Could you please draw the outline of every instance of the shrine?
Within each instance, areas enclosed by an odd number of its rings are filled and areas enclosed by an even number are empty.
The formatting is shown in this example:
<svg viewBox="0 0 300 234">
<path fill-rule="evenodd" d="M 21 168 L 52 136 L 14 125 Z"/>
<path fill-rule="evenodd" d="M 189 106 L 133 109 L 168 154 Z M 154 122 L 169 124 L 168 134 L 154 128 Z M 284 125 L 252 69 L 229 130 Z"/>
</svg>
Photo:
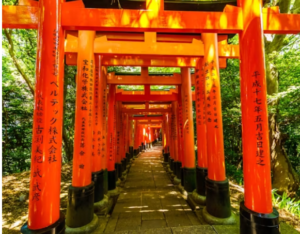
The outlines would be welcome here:
<svg viewBox="0 0 300 234">
<path fill-rule="evenodd" d="M 281 14 L 277 7 L 262 8 L 262 0 L 206 1 L 189 6 L 182 1 L 153 0 L 116 2 L 85 0 L 68 1 L 20 0 L 18 6 L 3 6 L 3 28 L 38 29 L 38 49 L 36 61 L 36 75 L 29 203 L 28 221 L 21 229 L 21 233 L 80 233 L 80 228 L 90 226 L 90 233 L 95 230 L 98 218 L 94 211 L 109 203 L 108 198 L 116 202 L 118 195 L 118 184 L 125 179 L 135 158 L 151 149 L 158 143 L 162 144 L 162 162 L 173 182 L 186 196 L 191 207 L 201 206 L 204 220 L 209 224 L 230 225 L 240 220 L 240 234 L 279 234 L 279 215 L 272 205 L 270 155 L 263 34 L 295 34 L 300 32 L 300 14 Z M 244 186 L 245 198 L 241 203 L 239 217 L 235 217 L 231 209 L 229 183 L 226 177 L 221 99 L 220 70 L 226 68 L 229 58 L 240 59 L 240 69 Z M 68 190 L 68 206 L 66 214 L 60 213 L 60 191 L 62 152 L 64 65 L 77 66 L 75 126 L 72 183 Z M 108 66 L 140 66 L 140 74 L 108 72 Z M 181 72 L 157 74 L 149 72 L 149 67 L 179 67 Z M 194 139 L 193 100 L 196 107 L 197 159 L 195 155 Z M 143 85 L 143 90 L 128 90 L 117 88 L 121 85 Z M 228 44 L 228 39 L 235 34 L 239 34 L 239 45 Z M 166 85 L 175 87 L 164 91 L 150 89 L 154 85 Z"/>
</svg>

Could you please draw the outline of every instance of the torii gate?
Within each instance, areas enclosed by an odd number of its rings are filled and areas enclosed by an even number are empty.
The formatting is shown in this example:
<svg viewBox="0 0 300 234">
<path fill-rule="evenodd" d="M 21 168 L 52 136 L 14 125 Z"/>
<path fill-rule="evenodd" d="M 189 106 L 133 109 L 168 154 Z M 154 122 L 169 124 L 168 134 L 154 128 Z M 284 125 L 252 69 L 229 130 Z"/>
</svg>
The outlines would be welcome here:
<svg viewBox="0 0 300 234">
<path fill-rule="evenodd" d="M 3 28 L 25 28 L 38 29 L 38 47 L 36 73 L 36 83 L 32 154 L 31 176 L 28 223 L 22 229 L 23 233 L 41 233 L 45 232 L 64 233 L 64 216 L 59 213 L 60 189 L 62 109 L 63 103 L 64 34 L 65 30 L 91 30 L 89 31 L 79 31 L 79 35 L 85 38 L 92 48 L 96 31 L 190 33 L 202 33 L 204 41 L 204 59 L 198 63 L 196 78 L 196 99 L 201 115 L 197 113 L 197 127 L 204 133 L 206 127 L 208 144 L 212 143 L 211 138 L 217 139 L 214 144 L 207 147 L 208 162 L 205 166 L 205 152 L 198 166 L 202 168 L 209 167 L 206 181 L 206 188 L 213 186 L 221 188 L 227 187 L 224 166 L 224 155 L 214 150 L 222 148 L 223 141 L 222 137 L 219 74 L 217 42 L 217 33 L 239 33 L 240 39 L 242 123 L 243 129 L 243 148 L 245 195 L 245 202 L 241 203 L 240 213 L 241 223 L 241 233 L 279 233 L 278 213 L 272 208 L 271 194 L 270 159 L 268 129 L 263 38 L 263 33 L 284 34 L 300 32 L 300 15 L 280 14 L 277 8 L 262 9 L 262 0 L 238 0 L 238 7 L 226 6 L 224 12 L 200 12 L 164 11 L 162 1 L 146 1 L 147 10 L 88 9 L 79 1 L 68 2 L 43 0 L 36 2 L 27 0 L 23 6 L 3 6 Z M 182 67 L 183 122 L 184 142 L 184 169 L 187 177 L 192 177 L 195 169 L 193 146 L 193 140 L 191 103 L 192 95 L 190 89 L 191 81 L 188 67 Z M 87 86 L 93 90 L 93 82 L 88 80 L 93 77 L 95 65 L 93 51 L 83 52 L 86 47 L 81 47 L 78 56 L 78 74 L 87 76 Z M 85 194 L 93 194 L 93 183 L 91 183 L 91 165 L 87 162 L 85 169 L 83 164 L 73 165 L 82 183 L 77 191 L 75 184 L 72 191 L 75 195 L 82 192 L 84 187 Z M 80 111 L 81 120 L 75 123 L 85 129 L 79 141 L 91 142 L 92 132 L 92 116 L 93 102 L 89 102 L 85 107 L 90 110 L 85 113 Z M 206 125 L 199 122 L 205 112 L 204 105 L 206 106 L 206 117 L 211 107 L 212 113 L 217 115 L 218 128 L 206 118 Z M 216 216 L 215 209 L 222 212 L 222 208 L 209 206 L 209 200 L 217 193 L 207 189 L 207 212 Z M 91 220 L 92 215 L 90 207 L 81 214 L 83 221 Z M 92 149 L 85 146 L 81 152 L 91 155 Z M 109 102 L 115 103 L 115 96 L 111 88 Z M 113 132 L 113 125 L 108 125 L 108 138 Z M 228 209 L 224 208 L 224 216 L 228 217 Z M 220 197 L 213 200 L 220 206 Z M 164 128 L 169 129 L 168 124 L 163 123 Z M 110 109 L 113 120 L 115 112 Z M 202 151 L 207 146 L 203 141 Z M 87 95 L 92 99 L 93 91 Z M 89 161 L 88 155 L 82 160 Z M 85 68 L 92 72 L 84 73 Z M 211 100 L 216 97 L 216 104 Z M 144 59 L 141 63 L 147 65 Z M 186 188 L 193 187 L 191 183 Z M 213 48 L 210 54 L 209 47 Z M 197 99 L 206 101 L 202 103 Z"/>
</svg>

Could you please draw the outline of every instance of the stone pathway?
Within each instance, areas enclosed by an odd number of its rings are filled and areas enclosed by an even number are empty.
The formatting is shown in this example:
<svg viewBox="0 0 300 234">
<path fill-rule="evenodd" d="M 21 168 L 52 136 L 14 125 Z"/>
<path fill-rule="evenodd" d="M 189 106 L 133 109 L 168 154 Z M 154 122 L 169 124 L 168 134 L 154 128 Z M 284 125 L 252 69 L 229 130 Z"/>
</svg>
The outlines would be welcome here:
<svg viewBox="0 0 300 234">
<path fill-rule="evenodd" d="M 96 230 L 94 233 L 109 233 L 132 234 L 144 233 L 147 234 L 166 234 L 170 233 L 177 234 L 191 234 L 195 233 L 208 234 L 238 234 L 239 230 L 238 225 L 234 225 L 222 226 L 218 225 L 211 226 L 205 223 L 201 217 L 201 211 L 192 211 L 179 191 L 172 183 L 168 175 L 162 165 L 162 160 L 161 156 L 162 146 L 156 146 L 151 149 L 141 154 L 133 162 L 127 177 L 124 187 L 120 189 L 120 194 L 112 214 L 108 220 L 103 218 L 101 228 Z"/>
</svg>

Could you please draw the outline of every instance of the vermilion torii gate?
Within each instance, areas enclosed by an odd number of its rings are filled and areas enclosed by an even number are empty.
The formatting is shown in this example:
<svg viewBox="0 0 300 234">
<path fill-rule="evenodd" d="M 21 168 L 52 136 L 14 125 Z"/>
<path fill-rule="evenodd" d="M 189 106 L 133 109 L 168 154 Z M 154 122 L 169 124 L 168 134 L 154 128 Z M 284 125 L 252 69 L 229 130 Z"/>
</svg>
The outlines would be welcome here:
<svg viewBox="0 0 300 234">
<path fill-rule="evenodd" d="M 300 33 L 300 15 L 279 14 L 278 8 L 262 9 L 262 0 L 237 0 L 237 7 L 227 5 L 223 12 L 200 12 L 164 11 L 163 1 L 158 0 L 146 1 L 147 10 L 99 9 L 85 8 L 81 1 L 36 1 L 23 0 L 20 6 L 3 6 L 3 28 L 29 28 L 38 30 L 38 48 L 36 70 L 36 84 L 32 152 L 32 157 L 28 223 L 23 226 L 22 233 L 65 233 L 65 218 L 59 211 L 61 162 L 64 53 L 68 53 L 65 60 L 78 64 L 77 81 L 76 118 L 72 185 L 69 190 L 69 201 L 67 215 L 67 225 L 74 228 L 81 227 L 97 219 L 93 212 L 93 203 L 101 201 L 106 190 L 113 191 L 116 187 L 116 181 L 131 156 L 139 152 L 141 142 L 149 143 L 153 134 L 149 130 L 149 123 L 143 123 L 131 116 L 130 110 L 124 112 L 119 102 L 126 104 L 140 101 L 149 106 L 149 102 L 168 102 L 167 111 L 155 110 L 163 115 L 162 123 L 164 152 L 170 159 L 171 168 L 186 190 L 193 193 L 195 201 L 206 202 L 204 213 L 209 223 L 217 218 L 218 222 L 229 221 L 231 216 L 228 183 L 225 173 L 219 72 L 222 57 L 231 57 L 223 54 L 222 44 L 218 43 L 218 34 L 239 33 L 239 53 L 241 76 L 241 88 L 245 201 L 240 204 L 241 233 L 279 233 L 278 213 L 272 208 L 271 193 L 270 164 L 263 41 L 263 33 Z M 179 93 L 166 95 L 151 95 L 149 85 L 145 90 L 144 96 L 129 95 L 116 93 L 116 84 L 123 84 L 114 78 L 110 84 L 104 65 L 157 66 L 174 66 L 181 67 L 181 78 L 164 78 L 162 82 L 144 76 L 139 83 L 129 79 L 126 84 L 168 84 L 176 79 Z M 192 100 L 190 67 L 197 67 L 194 78 L 197 113 L 198 159 L 196 168 L 194 148 L 194 136 L 192 112 Z M 111 32 L 145 32 L 133 37 Z M 174 41 L 169 33 L 176 34 L 175 47 L 169 43 Z M 69 30 L 78 31 L 73 38 Z M 151 113 L 150 109 L 145 107 L 144 113 Z M 186 33 L 199 34 L 198 36 L 185 35 Z M 122 37 L 126 38 L 122 43 L 117 41 Z M 109 86 L 107 110 L 107 85 Z M 103 186 L 108 179 L 108 186 Z M 230 52 L 238 51 L 233 48 Z"/>
</svg>

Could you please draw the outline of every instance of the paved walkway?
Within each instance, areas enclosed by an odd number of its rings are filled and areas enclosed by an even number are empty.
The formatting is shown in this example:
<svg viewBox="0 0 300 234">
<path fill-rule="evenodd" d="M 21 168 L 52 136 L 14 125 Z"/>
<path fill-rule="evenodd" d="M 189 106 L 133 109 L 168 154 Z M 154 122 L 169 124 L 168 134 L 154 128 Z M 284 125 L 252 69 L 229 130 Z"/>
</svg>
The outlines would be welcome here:
<svg viewBox="0 0 300 234">
<path fill-rule="evenodd" d="M 233 225 L 208 225 L 201 216 L 201 211 L 192 211 L 181 194 L 172 183 L 168 175 L 162 165 L 162 160 L 161 156 L 162 146 L 156 146 L 149 150 L 141 154 L 134 161 L 128 174 L 127 179 L 120 193 L 119 197 L 112 214 L 108 220 L 102 217 L 100 221 L 101 225 L 94 233 L 103 233 L 138 234 L 195 234 L 239 234 L 239 224 Z M 282 222 L 281 227 L 281 234 L 294 234 L 299 233 Z"/>
<path fill-rule="evenodd" d="M 149 150 L 139 155 L 132 165 L 128 174 L 127 179 L 116 204 L 112 214 L 105 229 L 105 233 L 115 232 L 128 233 L 181 233 L 181 227 L 186 226 L 198 226 L 202 224 L 193 211 L 189 207 L 179 191 L 172 184 L 168 175 L 163 168 L 161 156 L 162 147 L 156 146 Z M 203 228 L 213 232 L 201 232 L 204 233 L 215 233 L 209 225 Z"/>
</svg>

